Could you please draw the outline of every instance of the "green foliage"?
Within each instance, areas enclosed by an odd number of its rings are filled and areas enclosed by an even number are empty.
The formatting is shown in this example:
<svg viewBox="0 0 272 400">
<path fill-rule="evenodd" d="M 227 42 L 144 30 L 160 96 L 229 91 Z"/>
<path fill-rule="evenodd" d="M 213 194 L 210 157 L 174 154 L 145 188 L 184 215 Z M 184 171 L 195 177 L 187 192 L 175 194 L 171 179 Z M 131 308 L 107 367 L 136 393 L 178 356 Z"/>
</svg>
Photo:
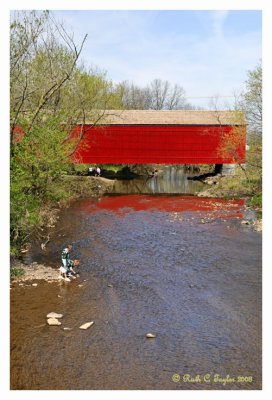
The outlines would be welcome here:
<svg viewBox="0 0 272 400">
<path fill-rule="evenodd" d="M 16 247 L 12 245 L 10 247 L 10 256 L 13 257 L 18 257 L 19 255 L 19 249 Z"/>
<path fill-rule="evenodd" d="M 13 278 L 19 277 L 24 275 L 25 273 L 25 271 L 21 268 L 14 268 L 16 267 L 10 269 L 10 277 Z"/>
<path fill-rule="evenodd" d="M 48 117 L 45 123 L 41 125 L 35 125 L 30 133 L 24 136 L 20 142 L 13 148 L 13 152 L 11 158 L 11 179 L 10 192 L 11 214 L 11 237 L 14 242 L 23 243 L 27 236 L 30 229 L 39 223 L 39 207 L 47 201 L 52 199 L 52 194 L 51 189 L 53 182 L 57 181 L 64 168 L 63 162 L 67 157 L 67 151 L 69 151 L 69 146 L 64 145 L 64 140 L 68 133 L 60 127 L 59 119 L 55 117 Z"/>
<path fill-rule="evenodd" d="M 76 175 L 87 175 L 88 173 L 89 164 L 75 164 L 74 166 L 74 170 Z"/>
<path fill-rule="evenodd" d="M 104 164 L 103 166 L 107 171 L 111 171 L 115 173 L 116 173 L 122 170 L 123 166 L 122 164 Z"/>
<path fill-rule="evenodd" d="M 256 194 L 251 198 L 250 204 L 253 205 L 251 206 L 262 207 L 262 192 L 260 192 Z"/>
</svg>

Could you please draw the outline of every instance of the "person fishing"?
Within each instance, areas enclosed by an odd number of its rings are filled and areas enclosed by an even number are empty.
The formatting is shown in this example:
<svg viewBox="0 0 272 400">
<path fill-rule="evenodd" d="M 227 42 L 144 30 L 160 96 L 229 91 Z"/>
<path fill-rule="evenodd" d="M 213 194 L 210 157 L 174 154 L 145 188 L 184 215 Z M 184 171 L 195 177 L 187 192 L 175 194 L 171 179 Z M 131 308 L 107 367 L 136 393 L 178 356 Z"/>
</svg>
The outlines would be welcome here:
<svg viewBox="0 0 272 400">
<path fill-rule="evenodd" d="M 80 261 L 76 259 L 75 260 L 71 260 L 70 255 L 70 253 L 72 249 L 72 245 L 70 243 L 67 247 L 62 250 L 61 257 L 62 265 L 60 268 L 60 273 L 62 277 L 68 280 L 69 280 L 69 277 L 73 277 L 75 278 L 78 273 L 77 272 L 73 269 L 78 267 L 80 263 Z"/>
<path fill-rule="evenodd" d="M 70 243 L 67 247 L 62 250 L 61 256 L 62 266 L 66 269 L 68 269 L 70 265 L 71 267 L 72 261 L 70 258 L 70 253 L 72 250 L 72 246 Z"/>
<path fill-rule="evenodd" d="M 71 273 L 70 272 L 71 267 L 73 272 L 73 264 L 74 264 L 70 257 L 70 253 L 72 250 L 72 245 L 70 244 L 62 250 L 61 257 L 62 266 L 60 268 L 61 277 L 68 278 Z"/>
</svg>

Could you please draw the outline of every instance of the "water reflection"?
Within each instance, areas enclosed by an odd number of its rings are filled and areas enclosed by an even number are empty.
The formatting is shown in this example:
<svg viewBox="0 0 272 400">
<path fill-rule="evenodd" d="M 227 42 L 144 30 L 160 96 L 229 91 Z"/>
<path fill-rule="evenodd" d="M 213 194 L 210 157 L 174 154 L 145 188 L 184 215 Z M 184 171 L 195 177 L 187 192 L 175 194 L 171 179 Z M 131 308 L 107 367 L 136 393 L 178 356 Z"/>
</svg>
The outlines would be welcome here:
<svg viewBox="0 0 272 400">
<path fill-rule="evenodd" d="M 103 210 L 111 211 L 117 214 L 122 215 L 129 213 L 132 211 L 152 211 L 173 213 L 192 212 L 197 212 L 200 219 L 202 217 L 202 213 L 207 216 L 214 218 L 233 218 L 235 217 L 242 218 L 244 210 L 244 199 L 234 200 L 228 200 L 213 198 L 209 198 L 190 196 L 183 196 L 163 195 L 159 196 L 143 195 L 121 195 L 119 196 L 105 196 L 98 201 L 82 200 L 78 205 L 78 209 L 85 213 L 97 213 Z"/>
<path fill-rule="evenodd" d="M 131 180 L 117 180 L 113 188 L 112 193 L 129 194 L 133 193 L 144 194 L 166 193 L 189 194 L 193 194 L 203 188 L 203 184 L 201 182 L 197 181 L 188 180 L 187 177 L 192 176 L 185 171 L 183 166 L 166 166 L 159 172 L 158 176 L 140 178 Z"/>
</svg>

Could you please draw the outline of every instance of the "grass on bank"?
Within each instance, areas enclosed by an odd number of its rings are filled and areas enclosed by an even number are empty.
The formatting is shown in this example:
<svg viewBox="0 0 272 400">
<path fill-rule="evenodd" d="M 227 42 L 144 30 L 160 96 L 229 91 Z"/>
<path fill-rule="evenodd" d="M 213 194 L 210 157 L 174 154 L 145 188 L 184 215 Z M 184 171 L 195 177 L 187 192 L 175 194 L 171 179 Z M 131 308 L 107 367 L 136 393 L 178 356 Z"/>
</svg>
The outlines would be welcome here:
<svg viewBox="0 0 272 400">
<path fill-rule="evenodd" d="M 203 189 L 204 191 L 208 189 L 209 193 L 213 196 L 222 197 L 227 199 L 240 197 L 244 197 L 248 198 L 248 204 L 257 207 L 262 207 L 262 183 L 261 170 L 254 168 L 249 167 L 244 171 L 238 166 L 236 166 L 234 175 L 226 175 L 220 178 L 216 179 L 217 184 L 210 187 L 205 186 Z"/>
<path fill-rule="evenodd" d="M 14 267 L 10 269 L 10 277 L 12 278 L 16 278 L 24 275 L 25 273 L 25 272 L 22 268 L 18 268 Z"/>
</svg>

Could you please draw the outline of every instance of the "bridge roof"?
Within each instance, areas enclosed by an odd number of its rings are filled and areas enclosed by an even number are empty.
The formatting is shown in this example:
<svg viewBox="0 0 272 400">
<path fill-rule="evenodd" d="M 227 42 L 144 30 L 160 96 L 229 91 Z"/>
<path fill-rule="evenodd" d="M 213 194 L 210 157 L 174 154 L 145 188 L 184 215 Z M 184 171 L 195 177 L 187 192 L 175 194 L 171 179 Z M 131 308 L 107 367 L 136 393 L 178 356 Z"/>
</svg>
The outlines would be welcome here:
<svg viewBox="0 0 272 400">
<path fill-rule="evenodd" d="M 117 110 L 107 110 L 105 113 L 102 124 L 113 125 L 245 125 L 245 119 L 244 114 L 240 111 L 212 111 L 180 110 L 123 110 L 125 111 Z M 86 123 L 92 123 L 90 121 Z"/>
</svg>

